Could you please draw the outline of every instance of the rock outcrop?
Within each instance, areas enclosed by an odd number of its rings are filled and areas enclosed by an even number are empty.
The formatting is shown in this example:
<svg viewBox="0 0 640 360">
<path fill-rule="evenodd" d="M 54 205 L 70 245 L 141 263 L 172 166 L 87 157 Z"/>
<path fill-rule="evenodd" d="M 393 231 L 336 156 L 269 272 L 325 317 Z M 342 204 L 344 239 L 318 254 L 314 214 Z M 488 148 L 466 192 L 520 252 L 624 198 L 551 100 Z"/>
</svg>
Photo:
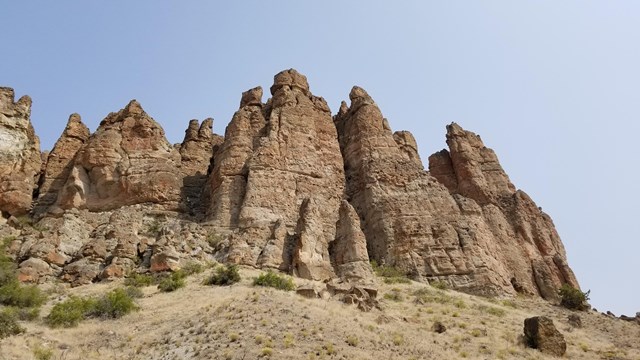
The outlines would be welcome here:
<svg viewBox="0 0 640 360">
<path fill-rule="evenodd" d="M 208 178 L 208 171 L 214 155 L 222 143 L 224 139 L 220 136 L 213 133 L 213 119 L 209 118 L 203 121 L 201 125 L 198 124 L 198 120 L 191 120 L 185 133 L 185 137 L 179 148 L 179 152 L 181 157 L 181 169 L 183 176 L 183 184 L 181 194 L 182 199 L 183 211 L 188 212 L 193 215 L 201 213 L 204 211 L 201 199 L 203 198 L 202 190 Z"/>
<path fill-rule="evenodd" d="M 30 119 L 32 101 L 30 97 L 24 96 L 15 102 L 14 90 L 6 87 L 0 87 L 0 212 L 5 214 L 18 216 L 26 214 L 31 210 L 33 194 L 37 187 L 37 183 L 41 168 L 39 139 L 36 135 Z"/>
<path fill-rule="evenodd" d="M 430 158 L 430 173 L 424 172 L 409 134 L 393 134 L 375 103 L 363 89 L 355 87 L 350 93 L 351 107 L 343 103 L 335 119 L 345 164 L 347 187 L 346 195 L 358 213 L 366 236 L 369 255 L 378 262 L 393 266 L 417 280 L 438 280 L 448 282 L 453 288 L 486 295 L 522 292 L 539 295 L 551 300 L 556 300 L 556 290 L 563 282 L 577 287 L 577 281 L 566 264 L 564 251 L 551 222 L 522 191 L 517 192 L 500 166 L 494 153 L 483 145 L 477 136 L 463 130 L 456 123 L 448 127 L 448 142 L 452 152 L 443 151 Z"/>
<path fill-rule="evenodd" d="M 212 205 L 209 212 L 212 224 L 221 228 L 238 228 L 230 238 L 227 260 L 234 263 L 277 268 L 298 273 L 302 276 L 315 279 L 329 278 L 332 273 L 327 246 L 334 238 L 338 210 L 343 195 L 344 183 L 343 166 L 336 133 L 326 101 L 311 94 L 305 77 L 294 70 L 287 70 L 276 75 L 271 90 L 273 97 L 264 105 L 260 101 L 262 91 L 259 87 L 243 93 L 240 110 L 235 114 L 227 129 L 224 142 L 216 157 L 211 181 Z"/>
<path fill-rule="evenodd" d="M 175 209 L 179 200 L 182 185 L 179 171 L 180 155 L 168 142 L 161 127 L 145 112 L 137 101 L 133 100 L 123 109 L 116 113 L 109 114 L 77 153 L 70 175 L 58 196 L 56 205 L 63 209 L 79 208 L 94 211 L 103 211 L 115 209 L 122 206 L 148 202 L 164 204 Z"/>
<path fill-rule="evenodd" d="M 90 135 L 89 129 L 82 123 L 80 115 L 74 113 L 70 116 L 66 126 L 62 134 L 44 161 L 45 166 L 40 179 L 39 194 L 36 205 L 34 210 L 36 214 L 41 214 L 46 211 L 57 201 L 59 192 L 67 181 L 72 170 L 76 155 L 81 148 L 86 142 Z"/>
<path fill-rule="evenodd" d="M 7 215 L 27 214 L 34 194 L 38 196 L 34 211 L 36 223 L 23 227 L 16 218 L 0 225 L 0 233 L 15 236 L 10 248 L 20 266 L 21 280 L 39 282 L 55 277 L 77 284 L 120 277 L 132 271 L 173 271 L 189 260 L 211 260 L 282 270 L 303 278 L 319 280 L 347 289 L 357 286 L 372 292 L 374 279 L 369 259 L 394 268 L 419 282 L 442 281 L 456 289 L 481 295 L 530 294 L 557 301 L 557 289 L 563 284 L 579 287 L 566 259 L 565 251 L 551 219 L 522 191 L 515 189 L 493 151 L 485 146 L 479 137 L 455 124 L 447 126 L 447 149 L 429 156 L 429 171 L 424 170 L 415 138 L 409 131 L 394 132 L 367 91 L 355 86 L 349 95 L 350 106 L 343 102 L 333 118 L 325 100 L 312 94 L 305 77 L 292 69 L 278 73 L 270 90 L 272 97 L 263 103 L 261 86 L 244 92 L 223 138 L 213 133 L 213 119 L 190 121 L 182 144 L 169 145 L 160 126 L 134 100 L 118 112 L 109 114 L 92 135 L 75 113 L 51 153 L 41 156 L 29 119 L 29 98 L 14 103 L 12 90 L 2 88 L 0 110 L 0 210 Z M 362 290 L 352 298 L 364 299 Z M 39 185 L 34 180 L 42 172 Z"/>
</svg>

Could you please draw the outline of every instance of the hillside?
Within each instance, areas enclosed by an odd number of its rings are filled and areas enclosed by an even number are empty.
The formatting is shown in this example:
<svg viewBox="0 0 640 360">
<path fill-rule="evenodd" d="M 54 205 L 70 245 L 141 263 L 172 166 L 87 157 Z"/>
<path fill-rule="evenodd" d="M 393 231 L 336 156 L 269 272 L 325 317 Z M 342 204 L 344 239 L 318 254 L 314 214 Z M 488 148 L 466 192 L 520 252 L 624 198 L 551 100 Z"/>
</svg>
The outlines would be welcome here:
<svg viewBox="0 0 640 360">
<path fill-rule="evenodd" d="M 476 297 L 451 290 L 441 290 L 416 282 L 408 284 L 379 284 L 380 309 L 364 312 L 333 299 L 309 299 L 291 292 L 252 286 L 251 279 L 260 273 L 252 269 L 242 269 L 242 282 L 229 287 L 207 286 L 201 283 L 209 271 L 189 278 L 187 286 L 172 293 L 162 293 L 153 287 L 144 288 L 144 297 L 138 300 L 141 310 L 116 320 L 87 320 L 70 329 L 50 329 L 40 321 L 25 323 L 27 334 L 0 340 L 1 359 L 31 359 L 35 349 L 52 349 L 54 359 L 253 359 L 262 358 L 285 359 L 370 359 L 372 355 L 381 359 L 549 359 L 554 358 L 523 346 L 520 337 L 523 332 L 523 319 L 536 315 L 550 316 L 567 341 L 567 359 L 640 359 L 640 326 L 595 312 L 573 312 L 535 298 L 522 296 L 505 299 Z M 121 285 L 120 281 L 58 289 L 58 300 L 70 294 L 86 296 L 102 293 Z M 582 328 L 576 328 L 568 323 L 567 316 L 578 313 L 582 321 Z M 437 320 L 447 328 L 442 334 L 434 332 L 432 326 Z M 43 308 L 43 315 L 47 314 L 53 300 Z M 310 282 L 297 279 L 298 284 Z"/>
</svg>

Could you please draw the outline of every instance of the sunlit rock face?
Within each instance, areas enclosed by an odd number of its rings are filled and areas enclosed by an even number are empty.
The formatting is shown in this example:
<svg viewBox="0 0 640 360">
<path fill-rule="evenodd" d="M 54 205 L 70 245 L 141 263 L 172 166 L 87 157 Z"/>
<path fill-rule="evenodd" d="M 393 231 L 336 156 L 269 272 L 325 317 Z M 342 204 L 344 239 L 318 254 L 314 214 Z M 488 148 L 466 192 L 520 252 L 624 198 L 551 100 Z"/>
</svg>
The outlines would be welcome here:
<svg viewBox="0 0 640 360">
<path fill-rule="evenodd" d="M 6 215 L 23 215 L 30 211 L 34 190 L 36 190 L 37 182 L 41 168 L 41 159 L 39 139 L 36 135 L 30 119 L 31 109 L 31 97 L 23 96 L 16 102 L 13 88 L 0 87 L 0 211 Z"/>
<path fill-rule="evenodd" d="M 447 148 L 430 156 L 425 171 L 414 136 L 408 131 L 393 131 L 377 105 L 364 89 L 355 86 L 349 94 L 350 104 L 343 102 L 334 117 L 324 99 L 311 93 L 306 77 L 291 68 L 275 75 L 270 98 L 263 103 L 263 88 L 257 87 L 244 92 L 223 137 L 213 134 L 213 119 L 190 120 L 182 143 L 169 145 L 162 129 L 135 100 L 119 111 L 108 115 L 92 135 L 75 113 L 52 151 L 41 157 L 29 120 L 29 98 L 14 102 L 11 89 L 0 90 L 0 187 L 0 209 L 5 214 L 27 214 L 36 195 L 33 212 L 38 224 L 20 227 L 17 220 L 1 226 L 0 231 L 16 237 L 8 248 L 20 263 L 20 279 L 39 283 L 56 277 L 77 285 L 124 276 L 132 271 L 174 271 L 189 261 L 216 261 L 281 270 L 305 279 L 365 284 L 376 282 L 369 260 L 395 268 L 416 281 L 445 281 L 452 288 L 480 295 L 531 294 L 555 301 L 558 288 L 565 283 L 578 287 L 553 223 L 526 194 L 513 185 L 492 150 L 486 147 L 478 136 L 453 123 L 446 127 Z"/>
<path fill-rule="evenodd" d="M 103 211 L 115 209 L 122 206 L 148 202 L 164 204 L 169 208 L 175 208 L 179 201 L 182 183 L 179 169 L 181 160 L 179 152 L 166 140 L 163 129 L 145 112 L 137 101 L 133 100 L 123 109 L 116 113 L 109 114 L 81 148 L 76 155 L 73 167 L 65 184 L 59 193 L 56 205 L 63 209 L 79 208 L 94 211 Z"/>
</svg>

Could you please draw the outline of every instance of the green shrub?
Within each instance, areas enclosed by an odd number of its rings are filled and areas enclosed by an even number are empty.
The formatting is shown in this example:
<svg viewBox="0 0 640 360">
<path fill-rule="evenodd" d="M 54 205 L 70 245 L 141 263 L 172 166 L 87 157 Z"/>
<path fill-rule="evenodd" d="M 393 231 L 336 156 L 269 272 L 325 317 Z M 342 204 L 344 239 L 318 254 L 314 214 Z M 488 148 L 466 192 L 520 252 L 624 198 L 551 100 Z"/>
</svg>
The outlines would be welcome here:
<svg viewBox="0 0 640 360">
<path fill-rule="evenodd" d="M 8 306 L 13 306 L 22 308 L 31 307 L 37 307 L 43 304 L 46 299 L 46 295 L 37 287 L 33 285 L 27 286 L 21 285 L 17 278 L 16 270 L 16 266 L 14 262 L 6 253 L 6 248 L 10 242 L 14 240 L 12 236 L 3 239 L 0 245 L 0 304 Z"/>
<path fill-rule="evenodd" d="M 378 264 L 375 260 L 371 260 L 371 264 L 372 268 L 377 275 L 384 278 L 383 281 L 387 284 L 410 283 L 411 281 L 406 276 L 406 275 L 397 269 L 391 266 L 382 265 L 378 265 Z"/>
<path fill-rule="evenodd" d="M 196 262 L 189 262 L 183 266 L 181 270 L 188 276 L 201 273 L 205 270 L 205 266 L 200 263 Z"/>
<path fill-rule="evenodd" d="M 152 276 L 148 274 L 144 274 L 132 273 L 125 279 L 124 284 L 127 286 L 140 287 L 144 287 L 156 284 L 157 283 L 156 279 Z"/>
<path fill-rule="evenodd" d="M 49 315 L 45 318 L 45 322 L 51 327 L 71 327 L 75 326 L 82 320 L 89 317 L 110 318 L 118 318 L 139 308 L 125 289 L 116 289 L 105 294 L 98 298 L 83 298 L 72 296 L 66 300 L 55 305 L 52 309 Z"/>
<path fill-rule="evenodd" d="M 396 302 L 400 302 L 404 300 L 404 299 L 399 289 L 393 289 L 391 292 L 387 293 L 385 293 L 383 297 L 388 300 L 391 300 Z"/>
<path fill-rule="evenodd" d="M 46 300 L 46 296 L 36 285 L 30 285 L 26 286 L 22 285 L 15 279 L 14 279 L 0 287 L 0 304 L 24 308 L 29 307 L 40 307 Z"/>
<path fill-rule="evenodd" d="M 436 290 L 426 287 L 415 290 L 413 294 L 415 297 L 415 302 L 421 304 L 434 303 L 447 304 L 453 302 L 454 298 L 450 296 L 446 293 L 444 291 Z"/>
<path fill-rule="evenodd" d="M 140 298 L 142 298 L 144 295 L 141 289 L 137 287 L 129 286 L 124 289 L 124 290 L 129 297 L 133 299 Z"/>
<path fill-rule="evenodd" d="M 163 292 L 171 292 L 176 290 L 185 286 L 185 282 L 184 278 L 187 277 L 185 273 L 179 270 L 166 277 L 162 279 L 158 285 L 158 289 Z"/>
<path fill-rule="evenodd" d="M 45 318 L 45 322 L 51 327 L 75 327 L 82 320 L 90 315 L 94 308 L 96 300 L 91 298 L 81 298 L 72 296 L 64 301 L 55 305 L 54 306 L 48 316 Z"/>
<path fill-rule="evenodd" d="M 437 280 L 430 282 L 430 285 L 435 288 L 441 290 L 447 290 L 448 288 L 448 284 L 445 282 L 440 280 Z"/>
<path fill-rule="evenodd" d="M 51 360 L 54 354 L 52 349 L 46 348 L 39 346 L 38 346 L 33 350 L 34 358 L 37 360 Z"/>
<path fill-rule="evenodd" d="M 116 289 L 109 292 L 93 302 L 91 308 L 91 309 L 87 315 L 94 317 L 107 318 L 118 318 L 138 309 L 138 307 L 134 301 L 124 289 Z"/>
<path fill-rule="evenodd" d="M 4 308 L 2 312 L 6 313 L 22 321 L 32 321 L 38 318 L 40 313 L 40 307 L 24 308 L 20 308 L 11 306 Z"/>
<path fill-rule="evenodd" d="M 270 270 L 265 273 L 261 273 L 257 278 L 254 278 L 253 283 L 254 286 L 259 286 L 272 287 L 278 289 L 287 291 L 291 291 L 295 289 L 295 285 L 290 277 L 282 276 Z"/>
<path fill-rule="evenodd" d="M 241 278 L 236 265 L 232 265 L 228 266 L 220 266 L 216 268 L 214 274 L 204 283 L 207 285 L 218 285 L 220 286 L 231 285 L 240 281 Z"/>
<path fill-rule="evenodd" d="M 17 322 L 17 318 L 12 314 L 3 310 L 0 314 L 0 339 L 13 335 L 17 335 L 25 331 Z"/>
<path fill-rule="evenodd" d="M 577 310 L 586 310 L 590 307 L 587 302 L 589 300 L 590 290 L 585 293 L 580 290 L 573 287 L 568 284 L 564 284 L 558 291 L 558 293 L 561 299 L 561 306 L 562 306 L 568 309 Z"/>
</svg>

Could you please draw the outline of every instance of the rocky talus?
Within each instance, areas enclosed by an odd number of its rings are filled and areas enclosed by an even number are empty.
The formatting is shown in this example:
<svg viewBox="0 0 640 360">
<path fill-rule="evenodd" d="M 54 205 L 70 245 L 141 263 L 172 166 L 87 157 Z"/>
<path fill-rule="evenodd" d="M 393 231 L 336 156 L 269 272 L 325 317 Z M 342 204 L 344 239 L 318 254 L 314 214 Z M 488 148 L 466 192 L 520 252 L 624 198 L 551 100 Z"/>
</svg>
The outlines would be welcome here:
<svg viewBox="0 0 640 360">
<path fill-rule="evenodd" d="M 41 153 L 29 118 L 30 100 L 25 97 L 15 102 L 12 89 L 0 88 L 0 208 L 3 216 L 0 235 L 11 236 L 8 249 L 20 264 L 20 277 L 22 281 L 41 282 L 58 278 L 76 285 L 126 276 L 133 271 L 173 271 L 191 261 L 217 261 L 281 270 L 306 279 L 368 284 L 374 279 L 370 261 L 393 267 L 417 281 L 444 281 L 454 288 L 482 295 L 527 293 L 555 301 L 557 288 L 565 283 L 579 287 L 567 263 L 564 248 L 552 222 L 527 195 L 512 184 L 492 150 L 484 146 L 480 137 L 455 124 L 447 125 L 447 149 L 431 155 L 425 171 L 414 136 L 406 131 L 393 131 L 373 99 L 361 88 L 355 86 L 334 116 L 324 99 L 313 94 L 305 76 L 292 69 L 277 73 L 266 102 L 261 86 L 242 93 L 239 107 L 221 137 L 213 132 L 213 119 L 190 120 L 182 143 L 171 146 L 159 124 L 134 100 L 120 111 L 109 114 L 92 134 L 76 114 L 71 115 L 63 133 L 51 152 Z M 17 217 L 29 213 L 28 222 Z"/>
</svg>

